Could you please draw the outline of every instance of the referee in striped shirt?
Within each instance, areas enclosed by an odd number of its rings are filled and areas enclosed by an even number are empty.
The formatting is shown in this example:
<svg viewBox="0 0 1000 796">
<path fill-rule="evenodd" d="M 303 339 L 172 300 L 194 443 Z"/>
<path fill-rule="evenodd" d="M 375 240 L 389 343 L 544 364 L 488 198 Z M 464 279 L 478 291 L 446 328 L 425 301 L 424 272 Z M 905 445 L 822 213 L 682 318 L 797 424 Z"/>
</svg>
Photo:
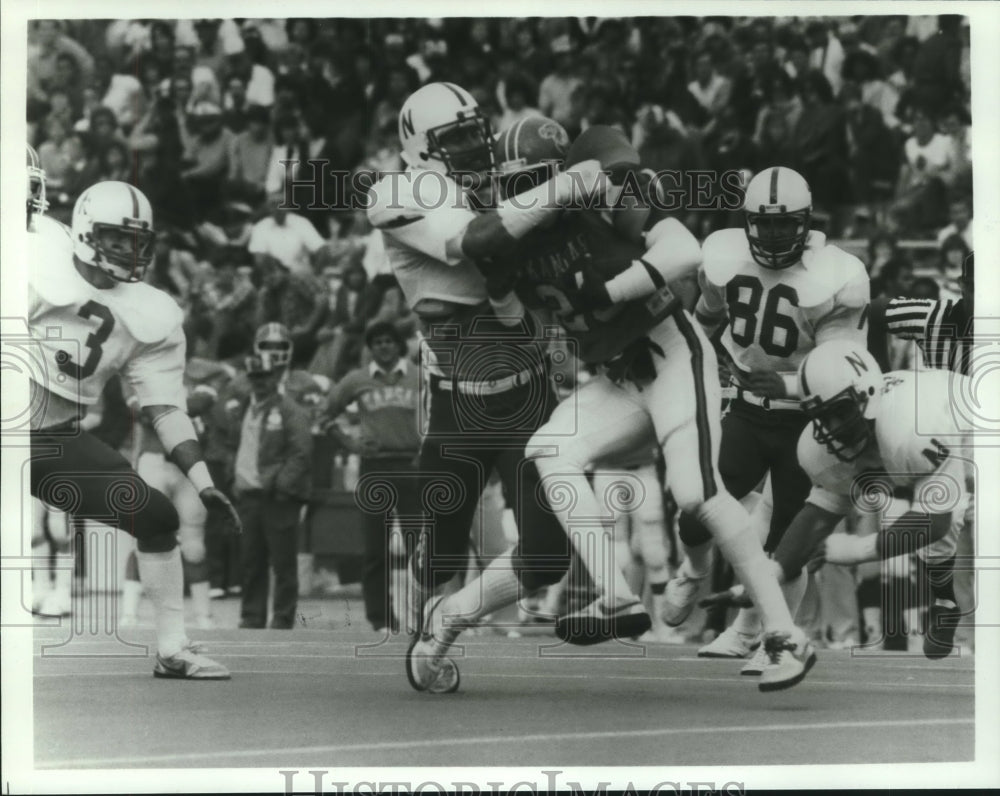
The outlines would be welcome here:
<svg viewBox="0 0 1000 796">
<path fill-rule="evenodd" d="M 885 318 L 888 332 L 904 339 L 916 340 L 923 353 L 925 365 L 930 369 L 947 369 L 967 375 L 973 343 L 974 295 L 974 255 L 970 253 L 963 264 L 961 280 L 962 297 L 959 301 L 897 298 L 889 301 L 885 310 Z"/>
<path fill-rule="evenodd" d="M 962 296 L 956 303 L 951 300 L 919 300 L 900 298 L 890 300 L 885 309 L 886 331 L 905 339 L 916 340 L 923 353 L 925 365 L 930 369 L 946 369 L 969 376 L 974 336 L 974 256 L 970 253 L 963 264 L 960 283 Z M 928 621 L 928 640 L 940 646 L 939 657 L 947 655 L 953 643 L 957 623 L 962 615 L 955 592 L 954 576 L 955 554 L 947 559 L 931 564 L 917 557 L 918 566 L 923 565 L 933 598 Z M 971 535 L 970 512 L 963 536 Z M 944 601 L 950 602 L 954 607 L 941 606 Z M 968 492 L 973 500 L 971 483 Z"/>
</svg>

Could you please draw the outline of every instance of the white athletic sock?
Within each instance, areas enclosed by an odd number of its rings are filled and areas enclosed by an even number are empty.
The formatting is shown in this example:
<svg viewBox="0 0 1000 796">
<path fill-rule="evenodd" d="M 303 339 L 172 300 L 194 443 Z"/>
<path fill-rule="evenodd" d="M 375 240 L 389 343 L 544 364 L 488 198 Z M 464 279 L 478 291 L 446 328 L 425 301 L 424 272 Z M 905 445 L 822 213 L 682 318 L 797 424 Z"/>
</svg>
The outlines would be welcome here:
<svg viewBox="0 0 1000 796">
<path fill-rule="evenodd" d="M 740 609 L 732 625 L 733 629 L 737 632 L 749 636 L 753 636 L 760 632 L 761 626 L 759 611 L 754 607 Z"/>
<path fill-rule="evenodd" d="M 511 550 L 492 561 L 481 575 L 454 593 L 444 598 L 434 614 L 432 625 L 436 657 L 442 657 L 468 623 L 472 623 L 501 608 L 514 604 L 519 599 L 520 585 L 513 568 Z"/>
<path fill-rule="evenodd" d="M 154 607 L 156 619 L 156 630 L 158 650 L 162 656 L 169 657 L 179 652 L 186 641 L 184 623 L 183 598 L 183 571 L 179 547 L 167 552 L 148 552 L 136 551 L 142 585 Z"/>
<path fill-rule="evenodd" d="M 680 571 L 693 578 L 703 578 L 709 574 L 712 563 L 712 551 L 713 545 L 711 540 L 696 546 L 683 545 L 685 558 Z"/>
<path fill-rule="evenodd" d="M 766 632 L 777 631 L 792 632 L 795 627 L 777 580 L 774 570 L 749 522 L 749 516 L 739 503 L 729 495 L 725 493 L 715 496 L 701 505 L 698 511 L 698 518 L 711 532 L 721 552 L 732 566 L 737 579 L 745 586 L 760 614 Z"/>
<path fill-rule="evenodd" d="M 120 616 L 137 618 L 143 590 L 142 583 L 136 580 L 126 579 L 123 583 L 121 607 L 120 612 Z"/>
<path fill-rule="evenodd" d="M 189 584 L 189 588 L 195 615 L 200 619 L 206 619 L 210 618 L 211 614 L 209 590 L 210 586 L 209 581 L 202 581 Z"/>
</svg>

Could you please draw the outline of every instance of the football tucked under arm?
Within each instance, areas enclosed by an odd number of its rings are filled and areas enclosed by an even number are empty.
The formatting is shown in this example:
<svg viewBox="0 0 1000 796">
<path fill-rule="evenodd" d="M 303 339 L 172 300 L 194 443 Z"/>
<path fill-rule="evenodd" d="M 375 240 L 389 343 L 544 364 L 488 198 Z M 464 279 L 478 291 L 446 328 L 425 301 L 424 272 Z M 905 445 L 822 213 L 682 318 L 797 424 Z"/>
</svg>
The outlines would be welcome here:
<svg viewBox="0 0 1000 796">
<path fill-rule="evenodd" d="M 606 289 L 613 304 L 647 296 L 669 283 L 684 277 L 691 273 L 701 263 L 701 249 L 695 236 L 676 219 L 668 218 L 657 223 L 646 235 L 647 250 L 643 257 L 633 262 L 630 267 L 606 282 Z"/>
</svg>

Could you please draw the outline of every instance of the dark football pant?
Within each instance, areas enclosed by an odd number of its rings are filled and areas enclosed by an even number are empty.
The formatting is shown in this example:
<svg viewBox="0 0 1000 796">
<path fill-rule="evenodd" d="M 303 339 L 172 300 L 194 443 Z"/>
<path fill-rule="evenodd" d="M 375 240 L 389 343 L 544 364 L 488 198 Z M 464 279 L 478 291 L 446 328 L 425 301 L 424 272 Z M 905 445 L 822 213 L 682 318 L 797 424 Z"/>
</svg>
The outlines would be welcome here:
<svg viewBox="0 0 1000 796">
<path fill-rule="evenodd" d="M 71 433 L 69 424 L 31 433 L 31 494 L 54 508 L 80 519 L 92 519 L 127 532 L 136 538 L 138 549 L 143 552 L 168 552 L 176 546 L 179 518 L 175 507 L 165 495 L 149 486 L 135 471 L 121 454 L 88 432 Z"/>
<path fill-rule="evenodd" d="M 754 489 L 770 471 L 773 505 L 769 534 L 763 548 L 770 553 L 774 550 L 789 524 L 802 507 L 811 489 L 810 479 L 799 465 L 797 458 L 798 439 L 809 421 L 803 413 L 793 410 L 767 410 L 735 399 L 722 420 L 722 433 L 719 458 L 719 470 L 726 489 L 737 499 L 741 499 Z M 680 518 L 680 536 L 685 545 L 696 546 L 711 539 L 710 533 L 692 515 L 682 514 Z"/>
<path fill-rule="evenodd" d="M 535 431 L 545 423 L 557 401 L 545 377 L 496 395 L 475 396 L 443 389 L 439 378 L 431 376 L 428 428 L 420 450 L 421 498 L 426 517 L 424 525 L 427 560 L 423 564 L 435 589 L 466 568 L 470 534 L 477 549 L 483 549 L 481 528 L 472 527 L 479 498 L 495 468 L 499 476 L 509 508 L 513 509 L 519 533 L 513 561 L 521 584 L 530 591 L 559 581 L 568 569 L 570 560 L 570 541 L 547 502 L 536 465 L 525 457 L 525 448 Z"/>
</svg>

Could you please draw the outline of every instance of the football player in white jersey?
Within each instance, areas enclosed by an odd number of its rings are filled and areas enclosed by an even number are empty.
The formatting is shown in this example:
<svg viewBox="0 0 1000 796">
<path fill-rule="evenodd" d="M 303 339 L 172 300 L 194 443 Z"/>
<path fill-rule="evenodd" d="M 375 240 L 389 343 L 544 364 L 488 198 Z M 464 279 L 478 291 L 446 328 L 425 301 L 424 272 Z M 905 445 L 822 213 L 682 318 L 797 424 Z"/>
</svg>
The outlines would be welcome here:
<svg viewBox="0 0 1000 796">
<path fill-rule="evenodd" d="M 963 391 L 965 376 L 945 371 L 894 371 L 884 375 L 864 345 L 835 339 L 818 346 L 801 363 L 798 380 L 803 409 L 812 421 L 799 438 L 798 459 L 813 484 L 805 505 L 791 523 L 775 551 L 773 565 L 781 580 L 800 579 L 804 565 L 820 550 L 820 558 L 830 563 L 850 565 L 917 552 L 921 556 L 938 554 L 942 546 L 954 547 L 969 497 L 966 486 L 971 479 L 971 435 L 960 429 L 952 405 L 952 396 Z M 852 508 L 880 512 L 888 505 L 894 486 L 909 489 L 914 497 L 909 510 L 871 536 L 830 534 Z M 925 639 L 925 655 L 936 659 L 950 653 L 952 636 Z M 746 601 L 740 586 L 711 597 L 715 601 Z"/>
<path fill-rule="evenodd" d="M 802 176 L 786 167 L 769 167 L 754 176 L 745 190 L 745 227 L 717 231 L 704 240 L 699 280 L 703 289 L 695 313 L 709 337 L 725 322 L 720 343 L 723 357 L 729 363 L 735 395 L 723 420 L 719 467 L 725 488 L 740 500 L 771 474 L 772 514 L 768 525 L 759 525 L 765 552 L 773 552 L 785 528 L 804 503 L 811 484 L 794 456 L 798 439 L 808 420 L 797 401 L 796 372 L 803 357 L 818 344 L 831 339 L 845 339 L 865 344 L 870 288 L 866 269 L 857 258 L 826 242 L 825 234 L 809 229 L 812 205 L 810 188 Z M 680 533 L 686 556 L 676 578 L 667 586 L 665 621 L 674 627 L 687 620 L 700 582 L 711 570 L 711 536 L 695 517 L 684 512 L 680 519 Z M 714 641 L 698 651 L 702 657 L 747 657 L 759 637 L 759 618 L 748 608 Z M 802 599 L 804 583 L 796 582 L 785 594 L 793 617 Z M 754 661 L 745 673 L 759 674 L 763 659 Z"/>
<path fill-rule="evenodd" d="M 531 435 L 547 419 L 555 402 L 547 372 L 544 344 L 531 320 L 513 314 L 500 296 L 492 295 L 477 264 L 514 247 L 519 239 L 570 204 L 598 194 L 603 183 L 597 162 L 580 163 L 572 174 L 561 174 L 529 193 L 491 204 L 477 201 L 474 182 L 493 169 L 493 137 L 489 122 L 469 92 L 451 83 L 429 83 L 407 98 L 399 115 L 399 134 L 407 171 L 382 177 L 369 191 L 368 218 L 381 233 L 387 257 L 409 305 L 421 320 L 424 337 L 421 367 L 430 399 L 424 413 L 426 428 L 418 468 L 426 477 L 422 494 L 429 516 L 408 569 L 407 630 L 414 634 L 410 652 L 420 639 L 427 597 L 465 567 L 470 529 L 478 498 L 495 468 L 516 513 L 520 539 L 514 548 L 496 559 L 468 594 L 483 615 L 515 601 L 521 588 L 532 591 L 559 580 L 569 565 L 569 542 L 538 486 L 537 468 L 525 462 L 524 447 Z M 458 687 L 458 670 L 449 659 L 415 675 L 408 654 L 407 675 L 416 689 L 442 693 Z M 356 490 L 364 496 L 367 483 L 364 479 Z"/>
<path fill-rule="evenodd" d="M 638 602 L 612 560 L 589 551 L 604 551 L 607 517 L 587 480 L 586 471 L 652 444 L 659 445 L 666 463 L 666 482 L 679 506 L 697 513 L 761 603 L 767 630 L 764 642 L 771 661 L 758 686 L 761 692 L 789 688 L 801 681 L 815 662 L 816 654 L 801 628 L 796 628 L 745 511 L 720 484 L 717 467 L 720 392 L 715 358 L 705 334 L 696 327 L 669 284 L 694 273 L 701 258 L 699 243 L 676 219 L 663 219 L 646 234 L 641 233 L 649 207 L 628 201 L 613 211 L 595 206 L 566 212 L 549 225 L 524 238 L 520 248 L 491 256 L 494 267 L 517 276 L 509 301 L 550 309 L 587 363 L 599 366 L 600 373 L 557 409 L 527 445 L 547 488 L 557 499 L 551 503 L 595 582 L 599 597 L 583 610 L 560 619 L 557 628 L 614 626 L 621 614 Z M 597 159 L 623 194 L 628 174 L 639 172 L 639 156 L 623 134 L 609 126 L 593 125 L 573 142 L 564 160 L 569 166 Z M 431 641 L 420 649 L 428 668 L 447 660 L 446 651 L 476 607 L 447 596 L 429 612 Z M 580 643 L 596 643 L 602 634 L 563 632 L 560 637 Z M 525 164 L 533 178 L 547 175 L 534 164 Z"/>
<path fill-rule="evenodd" d="M 178 514 L 168 499 L 141 480 L 122 455 L 79 427 L 81 419 L 97 400 L 109 378 L 117 373 L 129 384 L 169 456 L 192 482 L 205 508 L 239 528 L 239 519 L 230 502 L 214 485 L 203 460 L 193 424 L 185 412 L 186 398 L 183 382 L 185 351 L 181 309 L 168 295 L 140 281 L 153 256 L 153 213 L 147 198 L 130 184 L 108 181 L 84 190 L 74 207 L 71 234 L 31 236 L 33 267 L 29 273 L 29 327 L 48 368 L 44 383 L 33 382 L 43 408 L 32 417 L 31 494 L 82 519 L 96 518 L 133 535 L 137 539 L 139 571 L 145 591 L 154 605 L 158 651 L 153 674 L 159 677 L 194 679 L 229 679 L 227 668 L 199 654 L 184 633 L 182 561 L 177 546 Z"/>
</svg>

